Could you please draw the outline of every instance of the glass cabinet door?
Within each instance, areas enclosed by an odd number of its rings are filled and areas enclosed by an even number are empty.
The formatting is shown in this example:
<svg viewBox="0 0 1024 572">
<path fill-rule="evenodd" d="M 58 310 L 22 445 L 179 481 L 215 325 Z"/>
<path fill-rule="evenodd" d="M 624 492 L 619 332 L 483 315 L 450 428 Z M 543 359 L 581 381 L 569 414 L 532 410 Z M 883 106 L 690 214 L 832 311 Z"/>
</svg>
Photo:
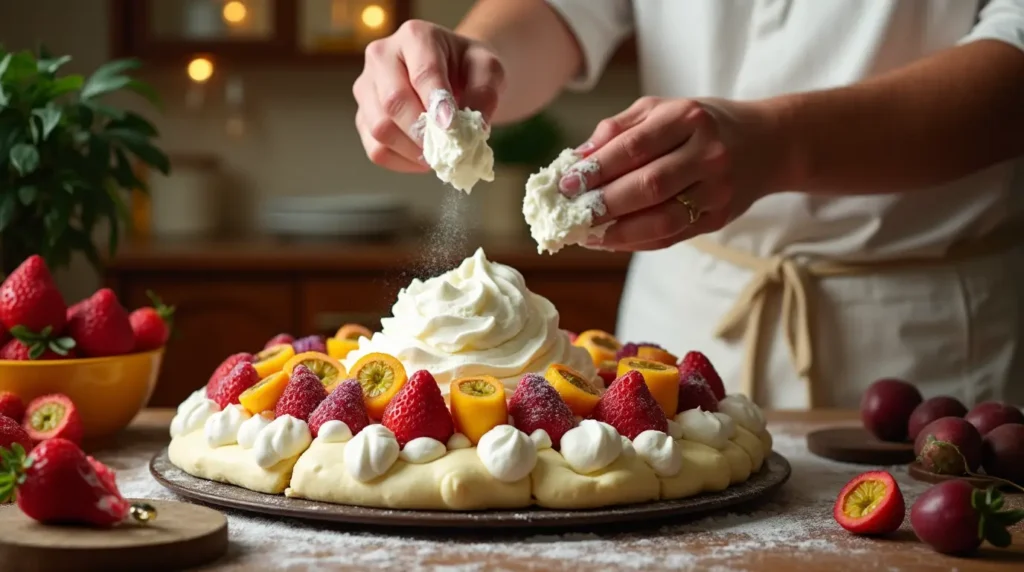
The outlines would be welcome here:
<svg viewBox="0 0 1024 572">
<path fill-rule="evenodd" d="M 298 42 L 300 51 L 310 54 L 346 53 L 361 52 L 371 41 L 391 34 L 397 27 L 397 22 L 404 17 L 399 12 L 396 0 L 300 0 L 298 14 Z"/>
<path fill-rule="evenodd" d="M 154 38 L 160 41 L 268 41 L 274 39 L 276 3 L 272 0 L 159 0 L 149 4 L 147 27 L 151 30 Z"/>
</svg>

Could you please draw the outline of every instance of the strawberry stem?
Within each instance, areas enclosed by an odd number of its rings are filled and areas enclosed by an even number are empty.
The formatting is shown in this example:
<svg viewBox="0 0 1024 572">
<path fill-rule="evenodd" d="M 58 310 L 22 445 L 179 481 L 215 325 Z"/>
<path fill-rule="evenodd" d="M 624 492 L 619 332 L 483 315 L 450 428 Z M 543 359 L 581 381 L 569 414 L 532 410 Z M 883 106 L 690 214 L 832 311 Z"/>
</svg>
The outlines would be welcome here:
<svg viewBox="0 0 1024 572">
<path fill-rule="evenodd" d="M 25 471 L 32 466 L 32 459 L 28 456 L 20 443 L 13 443 L 10 449 L 0 447 L 0 504 L 5 503 L 13 499 L 16 489 L 25 481 Z"/>
<path fill-rule="evenodd" d="M 11 335 L 29 349 L 29 359 L 34 360 L 39 359 L 48 349 L 59 356 L 66 356 L 76 346 L 76 342 L 70 337 L 51 337 L 52 327 L 47 326 L 37 333 L 21 325 L 17 325 L 10 329 Z"/>
<path fill-rule="evenodd" d="M 147 290 L 146 293 L 148 298 L 152 301 L 154 309 L 167 326 L 169 331 L 173 334 L 173 321 L 176 308 L 173 306 L 166 305 L 158 295 L 153 290 Z"/>
<path fill-rule="evenodd" d="M 1001 510 L 1004 504 L 1004 497 L 993 485 L 986 490 L 975 489 L 972 494 L 972 506 L 979 514 L 979 538 L 999 548 L 1008 547 L 1012 541 L 1012 536 L 1008 529 L 1024 519 L 1024 510 Z"/>
</svg>

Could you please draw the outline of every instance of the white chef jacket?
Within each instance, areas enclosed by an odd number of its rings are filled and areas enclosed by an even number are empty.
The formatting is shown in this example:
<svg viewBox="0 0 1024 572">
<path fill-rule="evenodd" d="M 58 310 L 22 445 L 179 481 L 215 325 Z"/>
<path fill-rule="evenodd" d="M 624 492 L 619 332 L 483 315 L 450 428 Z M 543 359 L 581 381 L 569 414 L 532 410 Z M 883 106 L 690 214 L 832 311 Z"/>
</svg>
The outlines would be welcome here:
<svg viewBox="0 0 1024 572">
<path fill-rule="evenodd" d="M 864 387 L 880 377 L 899 377 L 916 383 L 925 395 L 949 394 L 970 402 L 996 398 L 1024 404 L 1024 279 L 1024 249 L 1015 248 L 958 261 L 944 259 L 952 244 L 982 239 L 1024 211 L 1024 159 L 1017 158 L 933 189 L 866 196 L 820 196 L 791 192 L 767 196 L 727 226 L 703 239 L 766 260 L 864 262 L 872 263 L 922 257 L 936 260 L 933 267 L 808 279 L 807 309 L 817 396 L 814 406 L 856 407 Z M 645 94 L 670 97 L 711 96 L 742 100 L 848 85 L 907 64 L 945 48 L 980 39 L 997 39 L 1024 50 L 1024 0 L 594 0 L 549 0 L 575 34 L 584 54 L 585 70 L 569 88 L 585 91 L 594 85 L 617 44 L 636 31 L 642 89 Z M 730 391 L 747 390 L 761 404 L 778 409 L 811 407 L 810 383 L 799 375 L 784 334 L 779 292 L 765 295 L 753 388 L 740 386 L 741 370 L 748 347 L 739 336 L 716 336 L 716 328 L 757 274 L 755 270 L 684 244 L 634 256 L 620 309 L 618 336 L 626 340 L 659 342 L 678 355 L 695 348 L 704 351 L 720 371 Z"/>
</svg>

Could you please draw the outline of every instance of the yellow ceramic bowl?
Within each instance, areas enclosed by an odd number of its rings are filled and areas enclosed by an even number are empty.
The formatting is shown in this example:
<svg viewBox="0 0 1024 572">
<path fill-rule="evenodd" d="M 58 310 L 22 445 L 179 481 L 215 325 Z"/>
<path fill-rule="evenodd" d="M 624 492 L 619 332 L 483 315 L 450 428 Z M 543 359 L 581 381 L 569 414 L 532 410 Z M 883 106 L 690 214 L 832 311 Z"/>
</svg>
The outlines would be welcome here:
<svg viewBox="0 0 1024 572">
<path fill-rule="evenodd" d="M 153 351 L 111 357 L 62 360 L 19 361 L 0 360 L 0 391 L 10 391 L 22 398 L 26 403 L 39 396 L 56 393 L 66 394 L 76 406 L 81 417 L 85 438 L 100 438 L 112 435 L 126 427 L 148 402 L 157 382 L 163 355 L 163 349 Z"/>
</svg>

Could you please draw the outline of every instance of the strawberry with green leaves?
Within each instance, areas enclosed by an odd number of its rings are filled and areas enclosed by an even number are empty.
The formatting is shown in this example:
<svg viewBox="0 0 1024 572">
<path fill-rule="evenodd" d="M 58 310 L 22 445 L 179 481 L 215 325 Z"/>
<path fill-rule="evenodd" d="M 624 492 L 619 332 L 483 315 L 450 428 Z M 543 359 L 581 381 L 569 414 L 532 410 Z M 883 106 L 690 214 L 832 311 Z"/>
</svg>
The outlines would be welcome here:
<svg viewBox="0 0 1024 572">
<path fill-rule="evenodd" d="M 129 316 L 129 320 L 134 333 L 135 351 L 149 351 L 163 347 L 170 337 L 173 326 L 174 307 L 165 305 L 155 293 L 148 290 L 147 294 L 153 302 L 153 306 L 140 308 L 132 312 Z"/>
<path fill-rule="evenodd" d="M 52 330 L 49 325 L 37 334 L 22 326 L 18 325 L 11 329 L 12 339 L 0 348 L 0 359 L 20 361 L 39 360 L 55 360 L 70 359 L 76 357 L 75 350 L 76 343 L 70 336 L 55 337 L 51 335 Z"/>
</svg>

